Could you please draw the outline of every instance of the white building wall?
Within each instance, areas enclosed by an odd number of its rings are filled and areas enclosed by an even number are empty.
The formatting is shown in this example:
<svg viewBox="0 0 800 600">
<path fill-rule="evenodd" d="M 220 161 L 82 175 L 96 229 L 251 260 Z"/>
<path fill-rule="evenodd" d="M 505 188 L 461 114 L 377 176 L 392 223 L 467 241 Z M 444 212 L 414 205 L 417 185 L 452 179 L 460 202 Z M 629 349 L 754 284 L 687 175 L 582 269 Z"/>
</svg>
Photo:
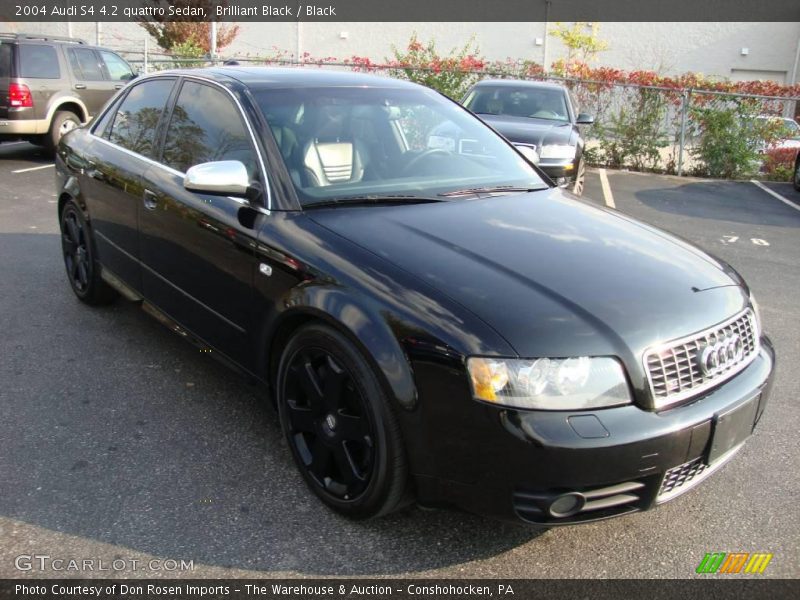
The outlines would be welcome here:
<svg viewBox="0 0 800 600">
<path fill-rule="evenodd" d="M 599 34 L 609 45 L 609 49 L 601 53 L 594 64 L 626 69 L 653 69 L 665 74 L 678 74 L 689 71 L 730 78 L 771 78 L 790 84 L 800 38 L 800 23 L 601 23 Z M 545 23 L 326 23 L 322 22 L 266 23 L 240 23 L 240 34 L 231 46 L 222 51 L 223 56 L 272 54 L 275 48 L 294 54 L 308 52 L 315 57 L 332 56 L 343 60 L 357 54 L 379 61 L 392 56 L 392 45 L 404 48 L 414 31 L 423 42 L 433 38 L 441 52 L 463 46 L 473 37 L 483 55 L 492 60 L 525 59 L 543 62 L 545 44 L 536 45 L 544 39 Z M 102 23 L 101 43 L 120 50 L 143 51 L 145 32 L 133 23 Z M 0 23 L 0 29 L 67 35 L 67 23 L 12 23 Z M 96 31 L 94 23 L 72 23 L 72 34 L 94 42 Z M 564 49 L 559 40 L 548 37 L 548 63 L 564 56 Z M 150 50 L 159 50 L 151 40 Z"/>
</svg>

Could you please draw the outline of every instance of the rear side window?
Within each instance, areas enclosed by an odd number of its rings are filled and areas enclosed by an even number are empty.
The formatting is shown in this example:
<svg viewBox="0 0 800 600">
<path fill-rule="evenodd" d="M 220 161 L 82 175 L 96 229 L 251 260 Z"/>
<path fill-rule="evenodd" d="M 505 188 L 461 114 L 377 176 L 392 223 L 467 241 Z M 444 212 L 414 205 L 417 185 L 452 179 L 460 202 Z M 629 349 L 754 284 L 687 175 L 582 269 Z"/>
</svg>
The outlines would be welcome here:
<svg viewBox="0 0 800 600">
<path fill-rule="evenodd" d="M 107 138 L 112 142 L 124 148 L 150 158 L 154 158 L 154 151 L 156 130 L 170 94 L 174 81 L 170 79 L 159 79 L 141 83 L 132 88 L 120 105 L 114 116 Z"/>
<path fill-rule="evenodd" d="M 52 46 L 45 45 L 25 44 L 19 44 L 20 77 L 25 78 L 56 79 L 60 78 L 60 72 L 59 63 L 56 51 Z"/>
<path fill-rule="evenodd" d="M 113 52 L 99 50 L 99 52 L 104 62 L 110 78 L 111 80 L 120 81 L 127 81 L 133 78 L 133 73 L 127 62 Z"/>
<path fill-rule="evenodd" d="M 187 81 L 182 87 L 167 129 L 163 158 L 163 163 L 184 173 L 191 166 L 206 162 L 226 160 L 238 160 L 245 164 L 251 178 L 255 178 L 257 161 L 244 123 L 238 109 L 226 93 L 208 85 Z"/>
<path fill-rule="evenodd" d="M 12 48 L 13 48 L 11 44 L 0 44 L 0 77 L 5 78 L 12 76 L 12 57 L 13 59 Z"/>
<path fill-rule="evenodd" d="M 70 49 L 68 53 L 71 67 L 75 76 L 79 79 L 87 81 L 96 81 L 105 79 L 99 63 L 99 58 L 93 50 L 87 49 Z"/>
</svg>

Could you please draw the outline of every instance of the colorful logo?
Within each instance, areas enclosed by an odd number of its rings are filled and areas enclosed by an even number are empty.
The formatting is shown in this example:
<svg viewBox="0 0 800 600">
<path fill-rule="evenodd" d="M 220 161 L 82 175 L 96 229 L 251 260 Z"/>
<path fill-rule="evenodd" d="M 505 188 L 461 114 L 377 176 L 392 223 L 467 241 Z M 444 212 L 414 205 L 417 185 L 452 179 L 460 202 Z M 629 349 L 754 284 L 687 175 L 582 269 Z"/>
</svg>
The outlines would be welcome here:
<svg viewBox="0 0 800 600">
<path fill-rule="evenodd" d="M 741 573 L 754 574 L 760 574 L 764 572 L 773 557 L 772 553 L 733 553 L 717 552 L 715 553 L 706 553 L 696 570 L 696 573 L 701 574 L 717 573 L 718 574 L 737 574 Z"/>
</svg>

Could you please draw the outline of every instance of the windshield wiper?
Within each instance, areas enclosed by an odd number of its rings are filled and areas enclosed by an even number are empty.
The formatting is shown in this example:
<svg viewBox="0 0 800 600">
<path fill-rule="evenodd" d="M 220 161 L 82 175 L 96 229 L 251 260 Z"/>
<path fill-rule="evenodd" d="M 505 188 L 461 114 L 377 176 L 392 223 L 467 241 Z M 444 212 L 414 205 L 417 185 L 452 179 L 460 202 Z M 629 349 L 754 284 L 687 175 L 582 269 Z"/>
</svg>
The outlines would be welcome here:
<svg viewBox="0 0 800 600">
<path fill-rule="evenodd" d="M 454 197 L 470 195 L 507 193 L 524 193 L 548 189 L 548 186 L 533 186 L 529 187 L 509 186 L 494 186 L 492 187 L 480 187 L 463 189 L 440 193 L 439 196 L 446 197 Z"/>
<path fill-rule="evenodd" d="M 360 195 L 356 196 L 337 197 L 330 199 L 307 203 L 302 206 L 306 209 L 348 205 L 368 205 L 391 204 L 415 204 L 439 202 L 443 202 L 442 198 L 436 198 L 411 195 Z"/>
</svg>

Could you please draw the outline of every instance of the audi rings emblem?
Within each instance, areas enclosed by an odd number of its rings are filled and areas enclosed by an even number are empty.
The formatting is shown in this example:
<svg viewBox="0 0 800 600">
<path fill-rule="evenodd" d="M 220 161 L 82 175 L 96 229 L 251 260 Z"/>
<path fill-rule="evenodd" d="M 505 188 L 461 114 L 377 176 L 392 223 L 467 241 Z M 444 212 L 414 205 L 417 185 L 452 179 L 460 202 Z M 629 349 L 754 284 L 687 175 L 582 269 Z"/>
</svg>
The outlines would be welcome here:
<svg viewBox="0 0 800 600">
<path fill-rule="evenodd" d="M 705 345 L 698 354 L 698 362 L 703 375 L 707 377 L 715 375 L 729 368 L 741 360 L 744 355 L 744 348 L 743 343 L 738 334 L 733 334 L 717 340 L 714 344 Z"/>
</svg>

